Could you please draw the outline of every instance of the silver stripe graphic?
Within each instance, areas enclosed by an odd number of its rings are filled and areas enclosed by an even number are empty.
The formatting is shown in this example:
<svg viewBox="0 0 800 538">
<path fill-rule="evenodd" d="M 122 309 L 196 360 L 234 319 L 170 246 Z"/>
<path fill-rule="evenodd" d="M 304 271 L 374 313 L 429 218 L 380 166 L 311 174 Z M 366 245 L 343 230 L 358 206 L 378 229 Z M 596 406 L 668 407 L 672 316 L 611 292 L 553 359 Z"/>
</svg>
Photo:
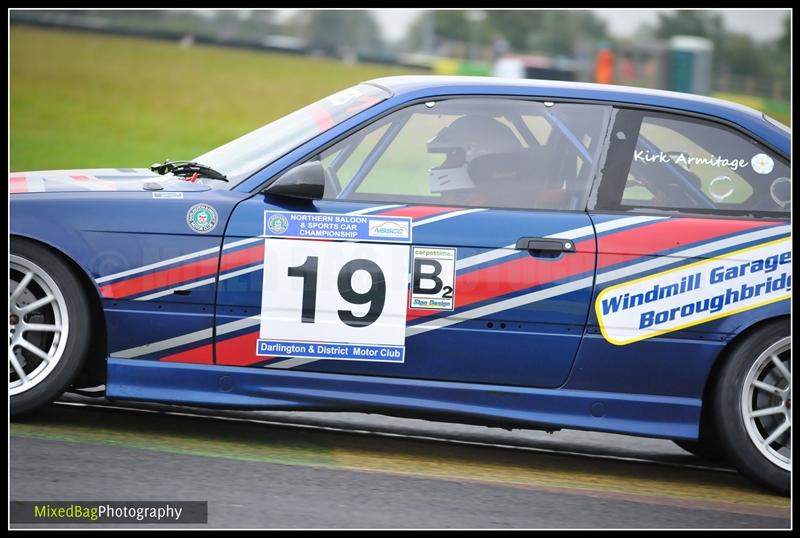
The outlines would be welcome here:
<svg viewBox="0 0 800 538">
<path fill-rule="evenodd" d="M 172 294 L 176 290 L 184 290 L 191 289 L 202 286 L 212 284 L 216 281 L 215 277 L 208 278 L 184 285 L 180 285 L 172 288 L 133 299 L 136 301 L 145 301 L 161 297 Z M 220 281 L 225 280 L 263 269 L 263 263 L 256 266 L 253 266 L 227 273 L 222 274 L 219 279 Z"/>
<path fill-rule="evenodd" d="M 180 262 L 212 254 L 220 251 L 218 246 L 207 249 L 176 257 L 132 269 L 101 277 L 94 280 L 99 284 L 124 277 Z M 401 207 L 399 204 L 388 205 L 365 208 L 351 212 L 350 214 L 360 215 L 392 208 Z M 225 250 L 252 243 L 262 239 L 261 237 L 252 237 L 225 244 L 222 249 Z"/>
<path fill-rule="evenodd" d="M 402 207 L 402 204 L 392 204 L 390 205 L 378 206 L 365 208 L 347 213 L 353 215 L 362 215 L 393 208 Z"/>
<path fill-rule="evenodd" d="M 406 328 L 406 337 L 413 336 L 466 321 L 501 311 L 521 306 L 591 286 L 593 277 L 585 277 L 585 278 L 543 290 L 534 292 L 463 312 L 457 315 L 437 319 L 421 324 Z M 316 358 L 296 358 L 265 365 L 268 368 L 292 368 L 320 360 Z"/>
<path fill-rule="evenodd" d="M 470 209 L 461 210 L 434 216 L 420 220 L 416 222 L 412 222 L 412 227 L 420 226 L 447 219 L 472 213 L 486 211 L 486 209 L 482 208 L 476 208 Z"/>
<path fill-rule="evenodd" d="M 204 329 L 165 340 L 123 350 L 111 353 L 111 356 L 115 358 L 133 358 L 144 355 L 187 344 L 212 337 L 212 328 Z M 260 324 L 260 316 L 252 316 L 217 326 L 216 331 L 218 335 L 226 334 L 238 330 Z"/>
<path fill-rule="evenodd" d="M 114 275 L 95 280 L 99 283 L 107 280 L 121 277 L 125 273 L 131 274 L 153 268 L 178 262 L 187 259 L 198 257 L 217 252 L 219 248 L 212 248 L 153 264 Z M 137 301 L 146 301 L 162 297 L 171 294 L 176 290 L 193 288 L 214 283 L 214 278 L 210 277 L 187 285 L 181 285 L 133 299 Z M 402 205 L 394 204 L 366 208 L 348 213 L 356 215 L 367 214 L 378 211 L 399 207 Z M 256 242 L 263 239 L 259 236 L 228 243 L 223 246 L 224 250 Z M 219 280 L 223 280 L 258 270 L 263 269 L 263 265 L 221 276 Z M 441 220 L 441 217 L 434 220 L 428 219 L 413 224 L 413 226 L 422 225 Z M 477 210 L 454 212 L 440 217 L 456 216 Z"/>
<path fill-rule="evenodd" d="M 176 290 L 187 290 L 214 283 L 214 277 L 210 277 L 182 286 L 176 286 L 172 288 L 136 298 L 134 301 L 147 301 L 172 294 Z M 229 273 L 224 273 L 219 277 L 220 281 L 225 280 L 256 271 L 259 271 L 264 268 L 264 263 Z M 394 205 L 370 208 L 374 211 L 379 211 L 383 209 L 387 209 L 400 206 Z M 366 213 L 365 208 L 349 214 L 353 215 L 358 214 L 362 215 Z M 429 224 L 425 221 L 422 221 L 418 224 Z M 261 239 L 260 237 L 250 239 Z"/>
<path fill-rule="evenodd" d="M 260 314 L 253 316 L 216 326 L 216 331 L 217 335 L 221 335 L 260 324 Z"/>
<path fill-rule="evenodd" d="M 111 357 L 118 358 L 133 358 L 144 355 L 187 344 L 212 337 L 212 329 L 204 329 L 165 340 L 111 353 Z"/>
<path fill-rule="evenodd" d="M 303 365 L 310 362 L 314 362 L 321 359 L 309 358 L 291 358 L 275 363 L 266 364 L 265 367 L 270 368 L 281 368 L 285 369 Z"/>
<path fill-rule="evenodd" d="M 139 273 L 180 262 L 216 253 L 220 250 L 218 246 L 207 249 L 176 257 L 128 270 L 99 278 L 95 280 L 98 284 Z M 225 244 L 223 247 L 224 250 L 256 242 L 263 238 L 258 237 L 253 237 Z"/>
<path fill-rule="evenodd" d="M 681 259 L 698 257 L 711 252 L 724 249 L 738 245 L 791 232 L 791 226 L 780 226 L 751 232 L 685 249 L 665 256 L 657 256 L 650 260 L 598 274 L 597 279 L 597 285 L 601 284 L 636 274 L 645 272 L 678 262 Z"/>
<path fill-rule="evenodd" d="M 591 286 L 594 277 L 590 276 L 574 281 L 500 301 L 444 318 L 439 318 L 407 328 L 405 336 L 412 336 L 472 319 L 536 302 Z"/>
<path fill-rule="evenodd" d="M 233 248 L 257 242 L 263 238 L 260 237 L 251 237 L 224 244 L 223 246 L 223 250 L 227 250 Z"/>
</svg>

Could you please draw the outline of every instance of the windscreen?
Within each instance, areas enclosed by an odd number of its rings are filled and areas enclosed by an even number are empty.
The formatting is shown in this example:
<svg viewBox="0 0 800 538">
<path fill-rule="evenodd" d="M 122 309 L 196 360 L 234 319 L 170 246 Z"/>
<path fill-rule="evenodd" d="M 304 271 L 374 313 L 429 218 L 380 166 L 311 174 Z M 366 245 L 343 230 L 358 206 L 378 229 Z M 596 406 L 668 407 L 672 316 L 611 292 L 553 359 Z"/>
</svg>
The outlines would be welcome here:
<svg viewBox="0 0 800 538">
<path fill-rule="evenodd" d="M 369 84 L 360 84 L 325 98 L 268 124 L 258 129 L 195 158 L 194 161 L 210 167 L 226 175 L 230 181 L 225 186 L 229 188 L 234 186 L 288 152 L 360 112 L 388 98 L 390 94 L 385 90 Z"/>
</svg>

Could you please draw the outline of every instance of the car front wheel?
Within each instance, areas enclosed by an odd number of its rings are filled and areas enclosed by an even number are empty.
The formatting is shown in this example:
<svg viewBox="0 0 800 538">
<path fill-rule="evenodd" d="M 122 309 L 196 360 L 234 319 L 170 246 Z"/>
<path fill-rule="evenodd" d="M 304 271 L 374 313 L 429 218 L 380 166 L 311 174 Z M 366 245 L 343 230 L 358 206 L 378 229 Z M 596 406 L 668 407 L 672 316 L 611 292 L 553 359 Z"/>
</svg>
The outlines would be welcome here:
<svg viewBox="0 0 800 538">
<path fill-rule="evenodd" d="M 80 370 L 89 349 L 89 306 L 79 281 L 68 267 L 53 253 L 29 241 L 12 238 L 9 262 L 9 392 L 11 416 L 18 417 L 54 400 L 66 389 Z"/>
<path fill-rule="evenodd" d="M 790 490 L 791 458 L 791 340 L 788 320 L 763 326 L 734 346 L 721 371 L 715 401 L 718 434 L 730 462 L 749 478 L 781 494 L 788 495 Z"/>
</svg>

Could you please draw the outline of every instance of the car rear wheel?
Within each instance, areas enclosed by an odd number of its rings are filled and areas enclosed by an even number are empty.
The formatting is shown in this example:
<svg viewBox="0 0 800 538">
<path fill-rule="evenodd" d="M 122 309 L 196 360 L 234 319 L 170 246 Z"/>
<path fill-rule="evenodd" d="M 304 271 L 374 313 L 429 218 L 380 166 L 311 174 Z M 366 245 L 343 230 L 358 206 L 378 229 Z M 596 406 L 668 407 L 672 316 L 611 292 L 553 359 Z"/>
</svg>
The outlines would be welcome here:
<svg viewBox="0 0 800 538">
<path fill-rule="evenodd" d="M 721 370 L 715 401 L 718 434 L 729 461 L 741 472 L 753 480 L 781 494 L 788 495 L 790 490 L 791 456 L 791 340 L 788 321 L 763 326 L 748 337 L 735 345 Z"/>
<path fill-rule="evenodd" d="M 15 238 L 11 242 L 11 251 L 9 261 L 9 391 L 11 416 L 16 417 L 34 410 L 58 397 L 69 385 L 81 368 L 89 348 L 89 331 L 86 325 L 90 319 L 88 302 L 76 277 L 55 254 L 31 242 Z"/>
</svg>

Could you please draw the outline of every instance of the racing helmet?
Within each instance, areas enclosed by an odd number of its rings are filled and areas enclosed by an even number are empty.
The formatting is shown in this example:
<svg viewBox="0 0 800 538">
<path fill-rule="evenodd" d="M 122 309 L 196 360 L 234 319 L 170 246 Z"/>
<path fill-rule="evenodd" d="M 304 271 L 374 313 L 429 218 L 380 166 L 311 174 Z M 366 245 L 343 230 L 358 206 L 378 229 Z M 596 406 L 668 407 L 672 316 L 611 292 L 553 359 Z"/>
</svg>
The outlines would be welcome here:
<svg viewBox="0 0 800 538">
<path fill-rule="evenodd" d="M 445 159 L 442 164 L 429 170 L 429 183 L 431 193 L 455 190 L 474 189 L 476 185 L 468 173 L 467 167 L 472 160 L 485 154 L 513 152 L 522 149 L 522 145 L 512 130 L 507 126 L 491 117 L 473 115 L 459 117 L 427 142 L 427 152 L 435 154 L 445 154 Z"/>
</svg>

